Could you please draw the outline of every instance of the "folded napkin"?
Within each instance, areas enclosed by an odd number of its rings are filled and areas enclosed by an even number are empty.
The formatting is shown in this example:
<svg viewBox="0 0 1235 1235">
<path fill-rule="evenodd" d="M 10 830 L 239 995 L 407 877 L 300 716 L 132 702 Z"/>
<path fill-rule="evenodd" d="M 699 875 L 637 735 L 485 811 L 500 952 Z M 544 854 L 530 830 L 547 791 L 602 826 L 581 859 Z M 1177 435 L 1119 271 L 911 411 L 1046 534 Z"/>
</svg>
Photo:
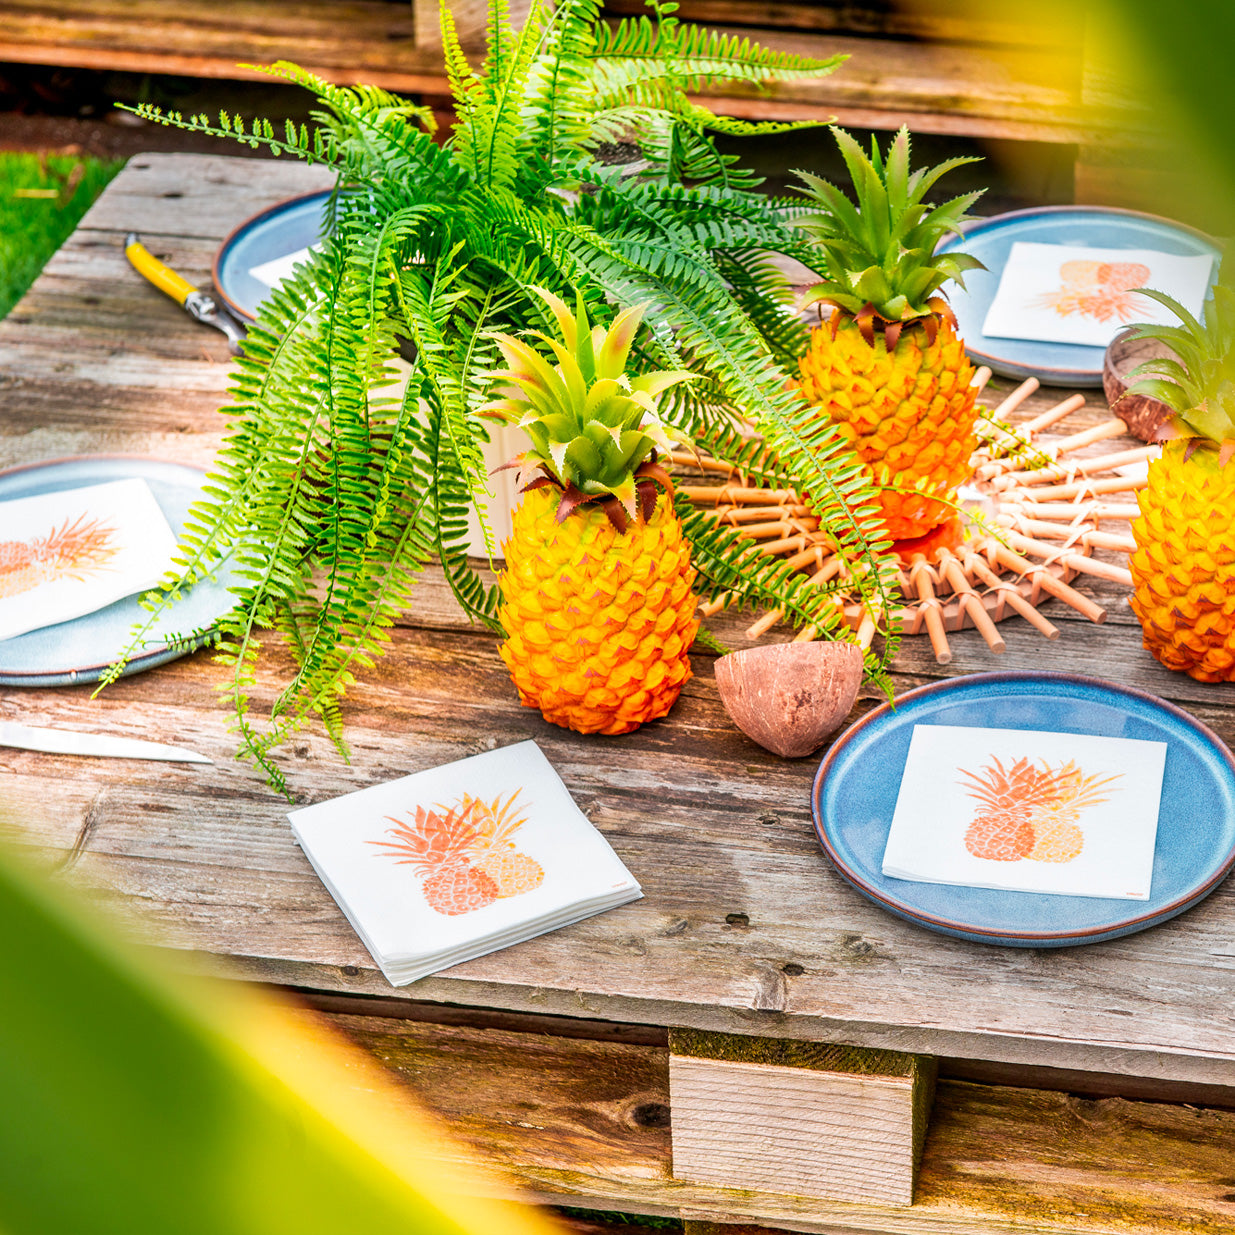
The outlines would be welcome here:
<svg viewBox="0 0 1235 1235">
<path fill-rule="evenodd" d="M 1145 900 L 1150 892 L 1166 743 L 1041 731 L 915 724 L 882 864 L 884 876 L 915 881 L 1063 895 Z"/>
<path fill-rule="evenodd" d="M 154 587 L 172 565 L 176 539 L 148 485 L 141 479 L 130 479 L 0 502 L 0 640 L 90 614 L 130 595 Z"/>
<path fill-rule="evenodd" d="M 293 832 L 315 870 L 389 981 L 398 986 L 461 962 L 531 938 L 641 897 L 640 887 L 606 841 L 581 812 L 535 742 L 527 741 L 383 784 L 290 813 Z"/>
</svg>

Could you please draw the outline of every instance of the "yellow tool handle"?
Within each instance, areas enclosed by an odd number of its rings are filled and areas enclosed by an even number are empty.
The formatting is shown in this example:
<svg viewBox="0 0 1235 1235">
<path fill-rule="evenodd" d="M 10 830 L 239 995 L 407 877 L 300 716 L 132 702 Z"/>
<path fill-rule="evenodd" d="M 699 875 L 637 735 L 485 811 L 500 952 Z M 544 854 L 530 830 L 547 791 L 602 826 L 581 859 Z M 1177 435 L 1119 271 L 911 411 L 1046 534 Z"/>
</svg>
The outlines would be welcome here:
<svg viewBox="0 0 1235 1235">
<path fill-rule="evenodd" d="M 182 306 L 188 297 L 196 288 L 150 253 L 135 235 L 131 234 L 126 240 L 125 254 L 137 271 L 158 288 Z"/>
</svg>

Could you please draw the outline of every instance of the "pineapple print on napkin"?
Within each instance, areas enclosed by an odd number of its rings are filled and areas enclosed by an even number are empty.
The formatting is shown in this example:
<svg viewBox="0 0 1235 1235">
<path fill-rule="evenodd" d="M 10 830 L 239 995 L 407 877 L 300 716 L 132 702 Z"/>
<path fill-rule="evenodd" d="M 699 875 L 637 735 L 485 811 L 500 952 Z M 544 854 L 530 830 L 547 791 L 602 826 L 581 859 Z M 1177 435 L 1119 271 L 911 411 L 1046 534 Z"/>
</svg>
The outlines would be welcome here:
<svg viewBox="0 0 1235 1235">
<path fill-rule="evenodd" d="M 1136 293 L 1138 288 L 1149 287 L 1173 296 L 1199 318 L 1214 263 L 1209 255 L 1183 255 L 1140 249 L 1109 249 L 1014 241 L 981 329 L 985 336 L 1104 347 L 1131 321 L 1175 324 L 1176 318 L 1158 302 Z M 974 273 L 975 286 L 991 274 Z"/>
<path fill-rule="evenodd" d="M 0 502 L 0 639 L 10 638 L 92 613 L 130 595 L 152 588 L 171 566 L 176 540 L 146 482 L 133 479 Z"/>
<path fill-rule="evenodd" d="M 915 725 L 882 865 L 883 875 L 917 881 L 1063 895 L 1147 899 L 1150 891 L 1166 744 L 1139 740 L 1024 730 Z"/>
<path fill-rule="evenodd" d="M 585 817 L 537 745 L 528 741 L 398 779 L 290 813 L 293 831 L 311 864 L 389 981 L 397 985 L 567 925 L 643 896 L 640 887 L 601 834 Z"/>
</svg>

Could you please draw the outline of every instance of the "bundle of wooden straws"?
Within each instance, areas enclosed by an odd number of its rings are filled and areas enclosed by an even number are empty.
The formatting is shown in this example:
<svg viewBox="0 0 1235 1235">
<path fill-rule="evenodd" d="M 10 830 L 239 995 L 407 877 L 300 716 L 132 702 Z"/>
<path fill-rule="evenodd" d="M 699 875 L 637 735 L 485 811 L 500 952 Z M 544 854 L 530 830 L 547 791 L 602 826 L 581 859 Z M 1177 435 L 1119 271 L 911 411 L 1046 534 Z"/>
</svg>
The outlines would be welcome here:
<svg viewBox="0 0 1235 1235">
<path fill-rule="evenodd" d="M 1127 431 L 1119 419 L 1046 443 L 1036 439 L 1082 406 L 1085 397 L 1076 394 L 1009 433 L 1006 420 L 1039 385 L 1031 377 L 978 423 L 981 446 L 972 458 L 973 478 L 958 496 L 967 513 L 951 544 L 945 536 L 900 545 L 899 587 L 907 603 L 895 614 L 905 634 L 927 633 L 937 661 L 946 665 L 952 658 L 946 632 L 975 626 L 994 653 L 1006 648 L 995 624 L 1012 613 L 1022 616 L 1050 640 L 1060 633 L 1035 607 L 1054 596 L 1094 622 L 1104 622 L 1106 610 L 1068 585 L 1079 572 L 1132 587 L 1127 567 L 1092 558 L 1093 549 L 1130 552 L 1136 547 L 1129 535 L 1100 530 L 1103 523 L 1131 521 L 1139 513 L 1131 494 L 1147 482 L 1136 466 L 1158 452 L 1158 446 L 1146 446 L 1097 457 L 1078 458 L 1076 452 Z M 785 557 L 790 567 L 807 573 L 812 583 L 832 585 L 835 602 L 865 647 L 873 640 L 882 618 L 845 587 L 847 567 L 797 491 L 765 489 L 721 460 L 675 452 L 671 459 L 680 469 L 725 476 L 723 483 L 684 483 L 678 487 L 696 504 L 758 544 L 762 553 Z M 773 610 L 760 617 L 746 633 L 759 638 L 784 618 L 783 611 Z M 721 611 L 734 599 L 731 593 L 701 608 L 705 617 Z M 796 642 L 816 639 L 819 629 L 808 626 L 797 634 Z M 981 368 L 973 381 L 982 389 L 990 377 L 989 369 Z"/>
</svg>

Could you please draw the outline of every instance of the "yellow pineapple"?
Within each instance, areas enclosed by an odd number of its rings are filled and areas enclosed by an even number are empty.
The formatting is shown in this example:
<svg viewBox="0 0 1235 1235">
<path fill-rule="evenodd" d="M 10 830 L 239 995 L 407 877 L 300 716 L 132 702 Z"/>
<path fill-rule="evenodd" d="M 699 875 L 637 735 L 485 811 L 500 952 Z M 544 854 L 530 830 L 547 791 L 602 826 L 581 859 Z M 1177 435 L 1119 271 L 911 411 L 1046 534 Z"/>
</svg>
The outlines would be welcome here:
<svg viewBox="0 0 1235 1235">
<path fill-rule="evenodd" d="M 641 313 L 639 307 L 621 312 L 608 330 L 589 324 L 582 302 L 573 316 L 558 297 L 540 290 L 559 327 L 560 340 L 539 335 L 555 352 L 556 366 L 530 346 L 505 334 L 495 336 L 510 369 L 495 375 L 512 384 L 506 395 L 486 410 L 526 429 L 534 446 L 518 459 L 525 497 L 513 517 L 513 536 L 505 543 L 499 618 L 508 636 L 500 650 L 525 706 L 538 707 L 548 721 L 585 733 L 621 734 L 668 713 L 690 673 L 688 653 L 698 627 L 689 550 L 672 505 L 672 482 L 655 460 L 655 447 L 668 448 L 670 432 L 656 417 L 656 396 L 691 374 L 659 371 L 630 378 L 624 369 Z"/>
<path fill-rule="evenodd" d="M 1054 775 L 1054 794 L 1051 799 L 1035 807 L 1030 818 L 1035 837 L 1033 847 L 1027 856 L 1034 860 L 1055 863 L 1070 862 L 1083 851 L 1084 837 L 1078 821 L 1084 809 L 1109 799 L 1102 791 L 1118 777 L 1086 776 L 1073 761 L 1067 761 Z"/>
<path fill-rule="evenodd" d="M 31 541 L 0 541 L 0 600 L 16 596 L 55 579 L 70 577 L 78 577 L 104 569 L 119 550 L 113 539 L 115 528 L 94 519 L 88 519 L 84 514 L 72 521 L 68 520 L 45 536 Z"/>
<path fill-rule="evenodd" d="M 499 899 L 522 894 L 541 886 L 545 871 L 538 861 L 517 849 L 512 837 L 526 823 L 526 817 L 517 813 L 516 800 L 519 791 L 515 790 L 502 802 L 500 795 L 490 803 L 464 795 L 463 807 L 471 812 L 479 835 L 471 850 L 471 863 L 495 882 Z"/>
<path fill-rule="evenodd" d="M 1130 604 L 1142 624 L 1144 646 L 1164 665 L 1206 682 L 1235 681 L 1235 473 L 1229 465 L 1235 450 L 1235 293 L 1224 272 L 1206 305 L 1203 325 L 1167 295 L 1149 290 L 1139 292 L 1170 307 L 1183 326 L 1142 326 L 1134 336 L 1164 341 L 1180 359 L 1147 361 L 1133 375 L 1157 374 L 1138 381 L 1128 392 L 1147 394 L 1168 404 L 1177 414 L 1156 435 L 1166 443 L 1160 458 L 1150 462 L 1147 487 L 1138 492 L 1140 515 L 1131 528 L 1137 547 L 1129 562 L 1135 591 Z"/>
<path fill-rule="evenodd" d="M 829 306 L 832 316 L 813 331 L 807 354 L 800 359 L 800 390 L 849 441 L 878 489 L 888 535 L 896 541 L 924 536 L 950 516 L 951 508 L 936 498 L 952 499 L 958 486 L 970 475 L 970 457 L 976 447 L 974 370 L 957 335 L 955 318 L 938 289 L 950 279 L 963 286 L 962 273 L 983 265 L 964 253 L 934 251 L 944 236 L 961 228 L 978 193 L 965 194 L 934 208 L 923 199 L 942 174 L 972 159 L 955 158 L 937 167 L 909 173 L 909 134 L 903 128 L 891 143 L 885 161 L 874 141 L 869 159 L 849 133 L 833 129 L 855 185 L 856 206 L 834 186 L 816 176 L 799 172 L 814 209 L 799 221 L 818 244 L 818 268 L 825 278 L 810 291 L 807 300 Z"/>
</svg>

